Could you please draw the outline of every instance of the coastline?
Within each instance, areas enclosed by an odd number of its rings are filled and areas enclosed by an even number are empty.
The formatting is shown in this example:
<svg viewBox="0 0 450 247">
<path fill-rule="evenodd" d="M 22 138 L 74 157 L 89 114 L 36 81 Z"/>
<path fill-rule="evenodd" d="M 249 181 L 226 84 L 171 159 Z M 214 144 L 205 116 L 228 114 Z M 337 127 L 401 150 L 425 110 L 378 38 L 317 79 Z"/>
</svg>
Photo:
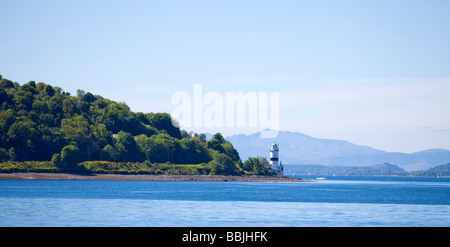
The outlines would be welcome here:
<svg viewBox="0 0 450 247">
<path fill-rule="evenodd" d="M 112 180 L 135 181 L 217 181 L 240 182 L 309 182 L 306 180 L 298 179 L 280 175 L 276 176 L 247 175 L 243 176 L 221 175 L 157 175 L 135 174 L 96 174 L 88 175 L 64 173 L 37 173 L 31 172 L 29 173 L 0 173 L 0 180 Z"/>
</svg>

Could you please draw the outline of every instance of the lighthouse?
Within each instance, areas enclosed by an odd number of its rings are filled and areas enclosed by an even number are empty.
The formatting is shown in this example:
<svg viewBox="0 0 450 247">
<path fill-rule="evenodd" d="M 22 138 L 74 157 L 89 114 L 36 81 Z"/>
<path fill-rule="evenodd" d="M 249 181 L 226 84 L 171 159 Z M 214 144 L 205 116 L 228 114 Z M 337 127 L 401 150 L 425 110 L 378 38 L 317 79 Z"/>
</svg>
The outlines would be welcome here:
<svg viewBox="0 0 450 247">
<path fill-rule="evenodd" d="M 273 171 L 281 174 L 282 176 L 283 174 L 283 166 L 279 160 L 279 149 L 278 144 L 274 142 L 271 147 L 270 152 L 270 164 L 272 167 Z"/>
</svg>

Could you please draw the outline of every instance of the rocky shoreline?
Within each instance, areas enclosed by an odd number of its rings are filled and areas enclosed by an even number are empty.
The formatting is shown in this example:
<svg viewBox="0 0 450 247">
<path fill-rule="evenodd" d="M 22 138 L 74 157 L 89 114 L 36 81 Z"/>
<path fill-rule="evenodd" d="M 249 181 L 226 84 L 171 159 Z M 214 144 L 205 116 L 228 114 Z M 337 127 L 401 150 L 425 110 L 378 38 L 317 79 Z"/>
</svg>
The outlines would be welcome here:
<svg viewBox="0 0 450 247">
<path fill-rule="evenodd" d="M 279 175 L 277 176 L 270 176 L 252 175 L 242 176 L 220 175 L 150 175 L 140 174 L 134 175 L 112 174 L 94 174 L 90 175 L 63 173 L 0 173 L 0 179 L 17 180 L 101 180 L 146 181 L 217 181 L 240 182 L 308 182 L 305 180 Z"/>
</svg>

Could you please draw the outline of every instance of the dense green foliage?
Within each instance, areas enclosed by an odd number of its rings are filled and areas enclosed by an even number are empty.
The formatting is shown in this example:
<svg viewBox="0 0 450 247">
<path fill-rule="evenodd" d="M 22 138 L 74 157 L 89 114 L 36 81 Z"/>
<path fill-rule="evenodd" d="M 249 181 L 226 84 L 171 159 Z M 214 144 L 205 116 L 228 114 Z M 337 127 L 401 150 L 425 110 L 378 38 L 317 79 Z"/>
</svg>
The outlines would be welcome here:
<svg viewBox="0 0 450 247">
<path fill-rule="evenodd" d="M 141 162 L 119 162 L 97 161 L 87 161 L 80 164 L 82 166 L 88 171 L 94 173 L 103 173 L 126 174 L 170 174 L 179 175 L 202 174 L 210 174 L 210 168 L 205 164 L 170 164 L 164 163 L 160 164 L 156 163 L 153 164 L 147 161 Z"/>
<path fill-rule="evenodd" d="M 220 133 L 215 134 L 211 140 L 206 141 L 205 134 L 188 133 L 174 126 L 170 115 L 166 113 L 133 113 L 125 103 L 116 102 L 78 89 L 75 97 L 61 89 L 42 82 L 36 83 L 32 81 L 21 86 L 17 83 L 0 77 L 0 162 L 3 162 L 3 171 L 8 171 L 8 165 L 16 170 L 27 171 L 33 168 L 19 166 L 17 162 L 32 161 L 45 161 L 57 166 L 52 170 L 103 172 L 160 173 L 173 172 L 206 174 L 265 174 L 269 172 L 260 164 L 243 165 L 238 153 L 231 143 L 225 140 Z M 191 164 L 202 164 L 196 166 Z"/>
<path fill-rule="evenodd" d="M 8 162 L 0 163 L 0 172 L 12 173 L 13 172 L 43 172 L 41 173 L 50 172 L 62 172 L 61 168 L 57 167 L 54 162 L 44 161 L 28 161 L 22 162 L 10 161 Z"/>
<path fill-rule="evenodd" d="M 242 167 L 246 174 L 253 174 L 266 175 L 271 174 L 271 171 L 268 169 L 270 166 L 266 158 L 253 158 L 249 157 L 242 165 Z"/>
</svg>

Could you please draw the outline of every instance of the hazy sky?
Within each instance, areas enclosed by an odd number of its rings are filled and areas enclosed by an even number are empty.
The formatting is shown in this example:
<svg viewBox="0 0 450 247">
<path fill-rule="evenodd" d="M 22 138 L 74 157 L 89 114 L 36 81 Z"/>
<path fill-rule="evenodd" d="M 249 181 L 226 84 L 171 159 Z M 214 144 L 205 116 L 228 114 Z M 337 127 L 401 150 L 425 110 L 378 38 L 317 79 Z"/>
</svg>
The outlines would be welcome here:
<svg viewBox="0 0 450 247">
<path fill-rule="evenodd" d="M 0 74 L 21 84 L 33 80 L 57 85 L 74 95 L 78 88 L 118 101 L 126 102 L 133 111 L 152 112 L 172 112 L 171 96 L 177 91 L 192 93 L 195 83 L 201 83 L 204 92 L 215 91 L 223 95 L 227 92 L 280 92 L 280 129 L 300 132 L 319 138 L 342 139 L 388 151 L 412 152 L 430 148 L 450 148 L 450 0 L 416 1 L 412 0 L 364 1 L 113 1 L 44 1 L 0 0 Z M 256 132 L 255 129 L 221 129 L 224 134 Z"/>
</svg>

